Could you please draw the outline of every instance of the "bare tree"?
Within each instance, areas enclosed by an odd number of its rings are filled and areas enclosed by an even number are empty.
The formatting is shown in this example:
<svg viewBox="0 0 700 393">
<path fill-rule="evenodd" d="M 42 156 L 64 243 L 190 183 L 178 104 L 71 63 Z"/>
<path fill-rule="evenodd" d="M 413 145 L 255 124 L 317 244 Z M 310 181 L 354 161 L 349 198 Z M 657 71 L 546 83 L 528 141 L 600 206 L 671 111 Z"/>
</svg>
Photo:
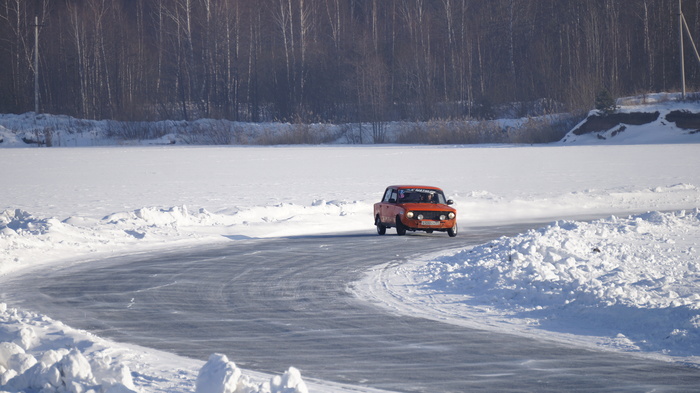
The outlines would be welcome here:
<svg viewBox="0 0 700 393">
<path fill-rule="evenodd" d="M 479 115 L 475 109 L 513 101 L 555 100 L 574 108 L 587 108 L 600 87 L 607 87 L 616 95 L 678 88 L 677 62 L 680 48 L 669 44 L 677 39 L 677 10 L 666 0 L 302 0 L 0 0 L 0 112 L 32 111 L 33 42 L 32 29 L 34 13 L 38 10 L 41 27 L 40 87 L 45 111 L 92 118 L 124 118 L 128 119 L 220 117 L 254 120 L 323 118 L 327 120 L 418 119 Z M 684 1 L 684 14 L 692 32 L 700 29 L 700 0 Z M 700 88 L 700 65 L 688 64 L 690 88 Z M 365 107 L 369 101 L 381 105 L 382 115 Z"/>
</svg>

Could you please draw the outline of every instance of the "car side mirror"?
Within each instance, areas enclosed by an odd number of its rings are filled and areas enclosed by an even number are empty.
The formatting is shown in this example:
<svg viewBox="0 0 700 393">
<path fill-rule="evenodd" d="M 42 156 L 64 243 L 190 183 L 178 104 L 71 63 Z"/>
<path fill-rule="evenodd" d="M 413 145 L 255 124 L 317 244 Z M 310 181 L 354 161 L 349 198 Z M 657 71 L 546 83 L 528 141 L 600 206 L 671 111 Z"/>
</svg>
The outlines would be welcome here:
<svg viewBox="0 0 700 393">
<path fill-rule="evenodd" d="M 454 201 L 452 199 L 448 199 L 450 200 L 447 200 L 446 204 L 449 205 L 455 204 L 454 203 Z"/>
</svg>

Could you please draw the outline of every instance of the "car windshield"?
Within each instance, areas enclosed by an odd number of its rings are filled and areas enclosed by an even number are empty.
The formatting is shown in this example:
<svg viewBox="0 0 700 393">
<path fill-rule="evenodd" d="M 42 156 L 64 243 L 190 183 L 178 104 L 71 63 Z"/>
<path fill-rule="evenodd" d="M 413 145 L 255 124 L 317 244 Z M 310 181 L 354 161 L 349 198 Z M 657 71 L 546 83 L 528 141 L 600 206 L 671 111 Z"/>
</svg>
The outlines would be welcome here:
<svg viewBox="0 0 700 393">
<path fill-rule="evenodd" d="M 445 204 L 446 202 L 444 195 L 441 191 L 429 189 L 410 188 L 408 189 L 399 189 L 398 202 L 401 203 L 436 203 Z"/>
</svg>

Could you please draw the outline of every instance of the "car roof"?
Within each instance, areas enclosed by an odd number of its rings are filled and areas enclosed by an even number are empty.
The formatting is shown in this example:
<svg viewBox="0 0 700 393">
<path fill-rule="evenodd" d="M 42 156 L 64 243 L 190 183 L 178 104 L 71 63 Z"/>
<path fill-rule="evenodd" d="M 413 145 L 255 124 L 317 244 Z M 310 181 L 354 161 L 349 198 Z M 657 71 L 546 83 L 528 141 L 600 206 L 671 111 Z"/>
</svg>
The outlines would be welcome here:
<svg viewBox="0 0 700 393">
<path fill-rule="evenodd" d="M 389 188 L 393 188 L 402 189 L 411 188 L 426 189 L 437 190 L 442 191 L 442 189 L 438 187 L 433 186 L 415 185 L 393 185 L 386 187 Z"/>
</svg>

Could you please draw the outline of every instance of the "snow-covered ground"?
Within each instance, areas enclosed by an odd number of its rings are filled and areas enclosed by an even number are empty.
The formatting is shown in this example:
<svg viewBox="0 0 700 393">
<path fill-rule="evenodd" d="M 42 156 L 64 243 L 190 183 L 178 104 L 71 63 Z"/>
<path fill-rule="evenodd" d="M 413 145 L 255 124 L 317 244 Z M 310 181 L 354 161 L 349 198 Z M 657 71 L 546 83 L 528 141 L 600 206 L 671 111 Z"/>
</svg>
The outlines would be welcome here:
<svg viewBox="0 0 700 393">
<path fill-rule="evenodd" d="M 448 250 L 390 270 L 372 270 L 356 290 L 359 297 L 383 304 L 396 312 L 410 312 L 449 322 L 667 359 L 700 364 L 700 211 L 700 134 L 670 132 L 653 124 L 633 129 L 636 142 L 652 137 L 654 144 L 599 146 L 572 143 L 537 146 L 390 146 L 200 147 L 163 146 L 1 149 L 2 175 L 0 194 L 0 278 L 29 273 L 42 265 L 94 260 L 104 255 L 155 250 L 176 245 L 200 246 L 242 238 L 345 231 L 373 231 L 371 208 L 389 183 L 423 183 L 443 187 L 459 211 L 460 236 L 469 236 L 469 227 L 508 222 L 553 222 L 549 226 L 463 250 Z M 344 387 L 321 381 L 307 381 L 293 366 L 274 377 L 236 368 L 234 354 L 214 354 L 206 363 L 146 349 L 113 343 L 42 316 L 0 302 L 0 391 L 183 392 L 187 391 L 260 392 L 346 391 Z"/>
<path fill-rule="evenodd" d="M 394 311 L 475 328 L 488 329 L 606 350 L 620 350 L 647 357 L 700 365 L 700 210 L 668 212 L 653 212 L 623 217 L 614 216 L 590 222 L 561 220 L 513 237 L 504 237 L 482 245 L 460 250 L 453 250 L 419 259 L 400 266 L 382 265 L 371 271 L 359 287 L 358 295 Z"/>
</svg>

